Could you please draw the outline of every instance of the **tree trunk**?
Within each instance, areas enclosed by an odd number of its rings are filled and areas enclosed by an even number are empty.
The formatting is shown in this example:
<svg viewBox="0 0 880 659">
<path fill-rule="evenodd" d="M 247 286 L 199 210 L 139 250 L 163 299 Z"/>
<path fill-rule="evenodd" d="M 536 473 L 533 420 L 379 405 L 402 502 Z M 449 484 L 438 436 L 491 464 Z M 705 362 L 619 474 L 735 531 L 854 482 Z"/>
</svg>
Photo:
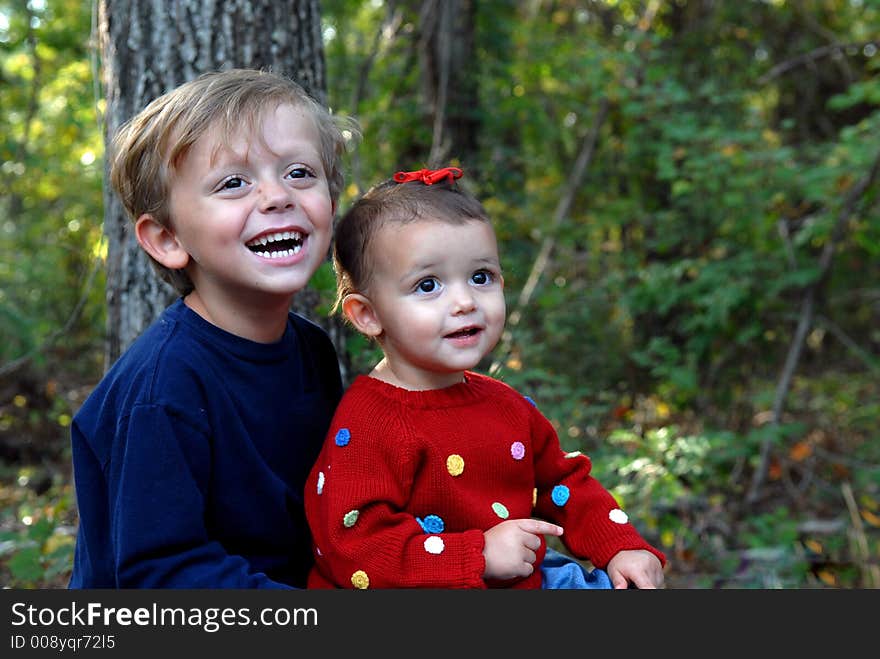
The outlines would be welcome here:
<svg viewBox="0 0 880 659">
<path fill-rule="evenodd" d="M 125 0 L 102 0 L 100 6 L 100 28 L 106 103 L 105 144 L 121 124 L 156 97 L 206 71 L 231 68 L 268 68 L 293 77 L 320 102 L 326 103 L 325 68 L 319 0 L 234 0 L 220 4 L 212 0 L 161 0 L 154 2 L 129 2 Z M 139 247 L 120 201 L 106 182 L 104 188 L 104 229 L 108 239 L 107 274 L 107 333 L 104 367 L 109 367 L 174 298 L 176 293 L 154 274 L 148 258 Z M 304 291 L 297 296 L 297 310 L 311 317 L 317 295 L 312 291 Z M 336 328 L 328 328 L 336 341 L 341 335 Z"/>
<path fill-rule="evenodd" d="M 475 44 L 475 7 L 472 0 L 424 0 L 421 6 L 419 22 L 420 38 L 418 45 L 422 71 L 423 94 L 432 123 L 432 142 L 427 164 L 431 167 L 445 166 L 451 160 L 458 160 L 467 166 L 477 161 L 479 133 L 480 129 Z"/>
</svg>

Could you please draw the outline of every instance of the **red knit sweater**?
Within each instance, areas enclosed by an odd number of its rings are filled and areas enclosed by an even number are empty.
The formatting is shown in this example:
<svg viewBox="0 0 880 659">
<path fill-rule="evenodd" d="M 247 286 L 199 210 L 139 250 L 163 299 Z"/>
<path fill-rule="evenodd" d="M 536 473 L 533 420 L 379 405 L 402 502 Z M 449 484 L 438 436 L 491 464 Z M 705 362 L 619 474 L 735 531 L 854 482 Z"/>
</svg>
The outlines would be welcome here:
<svg viewBox="0 0 880 659">
<path fill-rule="evenodd" d="M 602 569 L 619 550 L 647 549 L 665 563 L 664 554 L 649 545 L 628 521 L 611 494 L 591 474 L 591 459 L 580 453 L 563 453 L 552 425 L 529 400 L 504 383 L 469 371 L 464 383 L 433 391 L 408 391 L 367 376 L 359 376 L 348 389 L 338 407 L 323 448 L 305 485 L 305 510 L 314 538 L 315 565 L 309 576 L 309 588 L 484 588 L 488 587 L 541 588 L 541 572 L 537 568 L 529 578 L 501 583 L 484 582 L 483 532 L 505 519 L 537 517 L 562 525 L 564 546 L 574 555 Z M 543 537 L 536 567 L 546 551 Z"/>
</svg>

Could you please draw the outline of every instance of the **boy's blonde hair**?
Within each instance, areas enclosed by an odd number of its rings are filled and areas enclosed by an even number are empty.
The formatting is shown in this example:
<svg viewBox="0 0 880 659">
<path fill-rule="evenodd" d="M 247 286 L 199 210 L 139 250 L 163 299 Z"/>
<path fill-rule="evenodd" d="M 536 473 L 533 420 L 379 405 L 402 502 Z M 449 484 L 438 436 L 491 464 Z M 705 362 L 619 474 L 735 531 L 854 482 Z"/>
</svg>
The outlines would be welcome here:
<svg viewBox="0 0 880 659">
<path fill-rule="evenodd" d="M 321 142 L 320 153 L 333 203 L 338 202 L 344 183 L 341 159 L 346 149 L 346 140 L 360 135 L 354 119 L 333 115 L 294 81 L 283 75 L 264 70 L 233 69 L 207 73 L 172 90 L 157 98 L 119 128 L 112 142 L 109 164 L 111 184 L 119 195 L 128 214 L 134 221 L 147 212 L 164 226 L 170 226 L 170 183 L 175 171 L 194 143 L 211 128 L 219 127 L 221 134 L 231 137 L 244 132 L 252 132 L 263 111 L 285 104 L 306 109 L 314 119 Z M 181 294 L 192 292 L 193 284 L 183 270 L 170 270 L 153 260 L 157 273 Z"/>
</svg>

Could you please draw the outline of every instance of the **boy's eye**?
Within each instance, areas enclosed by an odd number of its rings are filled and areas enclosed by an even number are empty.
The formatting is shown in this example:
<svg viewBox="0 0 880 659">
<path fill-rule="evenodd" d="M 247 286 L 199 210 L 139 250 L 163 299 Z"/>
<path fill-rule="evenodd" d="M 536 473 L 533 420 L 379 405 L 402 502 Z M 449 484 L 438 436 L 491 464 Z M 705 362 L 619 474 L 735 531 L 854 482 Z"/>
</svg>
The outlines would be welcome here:
<svg viewBox="0 0 880 659">
<path fill-rule="evenodd" d="M 416 288 L 417 292 L 422 293 L 432 293 L 436 291 L 439 287 L 439 282 L 434 278 L 427 278 L 422 280 L 417 283 Z"/>
<path fill-rule="evenodd" d="M 288 177 L 294 179 L 300 179 L 314 176 L 314 173 L 308 168 L 304 166 L 294 166 L 288 173 Z"/>
<path fill-rule="evenodd" d="M 242 187 L 246 184 L 244 180 L 240 177 L 234 176 L 226 179 L 220 184 L 219 190 L 231 190 L 238 189 Z"/>
<path fill-rule="evenodd" d="M 480 286 L 490 284 L 493 280 L 493 276 L 490 272 L 486 271 L 476 271 L 471 277 L 471 281 L 476 285 Z"/>
</svg>

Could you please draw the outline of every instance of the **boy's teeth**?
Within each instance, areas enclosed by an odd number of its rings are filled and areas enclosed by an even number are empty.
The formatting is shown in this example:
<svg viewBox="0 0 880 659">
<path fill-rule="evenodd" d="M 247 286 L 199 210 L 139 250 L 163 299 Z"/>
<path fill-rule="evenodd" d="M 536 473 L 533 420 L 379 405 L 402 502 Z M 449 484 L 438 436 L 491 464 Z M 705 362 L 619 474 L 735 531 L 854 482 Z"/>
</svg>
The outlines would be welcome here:
<svg viewBox="0 0 880 659">
<path fill-rule="evenodd" d="M 298 241 L 302 240 L 302 233 L 295 231 L 285 231 L 283 232 L 278 232 L 271 234 L 265 235 L 248 243 L 249 246 L 255 246 L 260 245 L 264 246 L 269 243 L 284 240 L 288 240 L 292 239 Z"/>
<path fill-rule="evenodd" d="M 291 249 L 275 251 L 271 252 L 265 251 L 256 253 L 263 258 L 268 258 L 273 259 L 278 258 L 282 258 L 296 254 L 301 250 L 301 246 L 298 245 Z"/>
</svg>

